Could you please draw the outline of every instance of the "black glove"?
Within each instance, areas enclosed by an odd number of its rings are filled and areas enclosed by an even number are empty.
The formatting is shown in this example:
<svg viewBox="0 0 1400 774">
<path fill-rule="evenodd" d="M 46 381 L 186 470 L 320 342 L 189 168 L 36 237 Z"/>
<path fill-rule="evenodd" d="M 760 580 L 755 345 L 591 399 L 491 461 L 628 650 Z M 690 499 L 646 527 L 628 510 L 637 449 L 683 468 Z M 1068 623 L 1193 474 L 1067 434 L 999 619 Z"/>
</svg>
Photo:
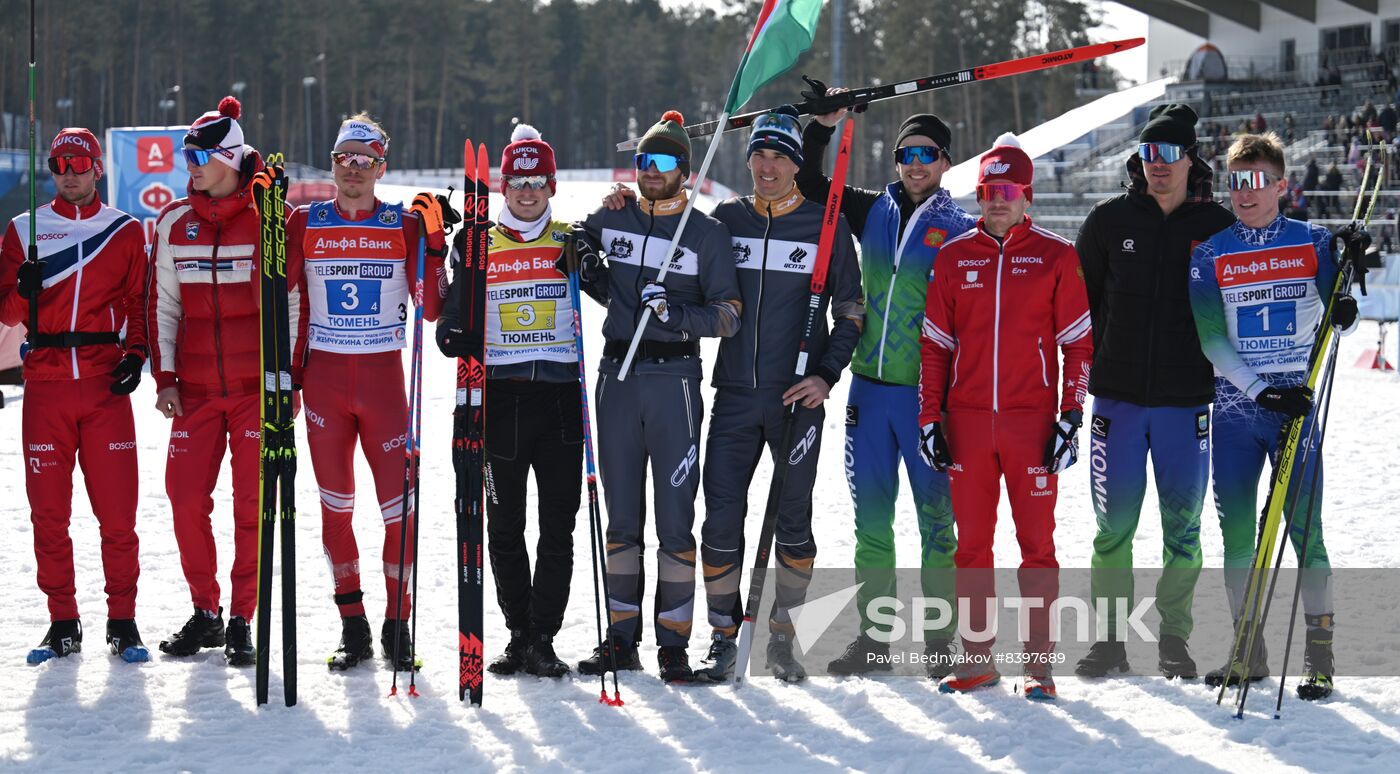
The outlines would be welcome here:
<svg viewBox="0 0 1400 774">
<path fill-rule="evenodd" d="M 122 359 L 110 373 L 114 380 L 109 389 L 114 395 L 129 395 L 135 390 L 140 381 L 146 358 L 139 352 L 129 350 Z"/>
<path fill-rule="evenodd" d="M 579 274 L 580 283 L 584 285 L 596 284 L 602 279 L 605 266 L 598 250 L 580 228 L 571 233 L 570 241 L 556 262 L 556 269 L 566 277 L 575 267 Z"/>
<path fill-rule="evenodd" d="M 42 291 L 44 271 L 48 263 L 44 260 L 32 261 L 26 260 L 20 264 L 17 273 L 17 293 L 22 297 L 29 300 L 36 299 Z"/>
<path fill-rule="evenodd" d="M 920 453 L 925 462 L 936 471 L 944 471 L 953 464 L 950 450 L 942 432 L 940 423 L 935 422 L 924 425 L 921 429 Z"/>
<path fill-rule="evenodd" d="M 1281 413 L 1293 419 L 1305 416 L 1313 409 L 1313 394 L 1312 390 L 1303 385 L 1281 388 L 1267 387 L 1257 396 L 1256 401 L 1261 408 Z"/>
<path fill-rule="evenodd" d="M 480 348 L 480 341 L 477 347 L 473 347 L 472 337 L 468 336 L 464 330 L 451 324 L 440 323 L 436 329 L 436 341 L 439 349 L 444 356 L 451 358 L 465 358 L 475 349 Z"/>
<path fill-rule="evenodd" d="M 437 194 L 436 198 L 441 208 L 442 220 L 445 232 L 449 234 L 452 232 L 454 226 L 462 222 L 462 216 L 450 205 L 448 195 L 441 194 Z"/>
<path fill-rule="evenodd" d="M 1369 233 L 1359 222 L 1353 221 L 1340 228 L 1335 234 L 1335 238 L 1343 245 L 1344 255 L 1359 265 L 1362 261 L 1362 257 L 1371 244 L 1371 237 Z"/>
<path fill-rule="evenodd" d="M 1063 413 L 1060 420 L 1054 424 L 1053 433 L 1047 444 L 1044 466 L 1049 474 L 1058 474 L 1063 472 L 1078 460 L 1078 449 L 1077 432 L 1082 423 L 1082 411 L 1072 410 Z"/>
<path fill-rule="evenodd" d="M 1332 325 L 1345 330 L 1354 325 L 1359 315 L 1358 304 L 1355 298 L 1349 295 L 1334 295 L 1332 310 Z"/>
</svg>

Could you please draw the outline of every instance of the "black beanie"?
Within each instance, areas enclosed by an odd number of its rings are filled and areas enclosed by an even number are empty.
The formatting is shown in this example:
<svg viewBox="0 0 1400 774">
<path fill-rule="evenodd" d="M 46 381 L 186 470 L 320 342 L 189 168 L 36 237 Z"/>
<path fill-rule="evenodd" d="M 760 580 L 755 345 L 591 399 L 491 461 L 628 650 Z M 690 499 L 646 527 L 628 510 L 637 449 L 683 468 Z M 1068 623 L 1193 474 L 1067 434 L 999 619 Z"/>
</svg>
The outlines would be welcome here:
<svg viewBox="0 0 1400 774">
<path fill-rule="evenodd" d="M 951 132 L 947 125 L 935 115 L 929 114 L 915 114 L 907 118 L 900 127 L 896 140 L 895 148 L 901 147 L 907 137 L 919 135 L 926 136 L 933 140 L 946 152 L 950 153 Z"/>
<path fill-rule="evenodd" d="M 1198 120 L 1198 115 L 1189 105 L 1178 103 L 1169 103 L 1155 106 L 1149 114 L 1149 118 L 1139 137 L 1139 142 L 1163 142 L 1189 147 L 1196 144 L 1195 124 Z"/>
</svg>

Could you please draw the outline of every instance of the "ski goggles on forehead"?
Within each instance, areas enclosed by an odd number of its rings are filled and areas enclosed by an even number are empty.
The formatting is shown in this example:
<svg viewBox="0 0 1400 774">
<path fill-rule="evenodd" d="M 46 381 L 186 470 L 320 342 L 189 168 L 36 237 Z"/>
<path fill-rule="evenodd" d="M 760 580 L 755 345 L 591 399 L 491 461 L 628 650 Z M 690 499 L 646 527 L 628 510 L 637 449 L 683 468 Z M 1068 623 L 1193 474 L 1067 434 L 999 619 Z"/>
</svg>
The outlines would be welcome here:
<svg viewBox="0 0 1400 774">
<path fill-rule="evenodd" d="M 84 174 L 93 169 L 95 162 L 93 158 L 85 156 L 62 156 L 48 159 L 47 163 L 50 170 L 54 175 L 62 175 L 70 171 L 76 174 Z"/>
<path fill-rule="evenodd" d="M 657 153 L 637 153 L 634 158 L 636 169 L 640 171 L 645 171 L 651 167 L 655 167 L 656 171 L 664 173 L 677 169 L 681 162 L 686 160 L 685 157 L 671 154 Z"/>
<path fill-rule="evenodd" d="M 799 120 L 794 117 L 783 113 L 769 113 L 761 116 L 755 121 L 753 128 L 754 132 L 765 129 L 771 129 L 800 134 Z"/>
<path fill-rule="evenodd" d="M 187 163 L 194 166 L 204 166 L 216 155 L 222 152 L 228 153 L 234 150 L 234 147 L 221 147 L 210 149 L 195 149 L 185 148 L 183 151 L 184 157 Z"/>
<path fill-rule="evenodd" d="M 533 190 L 541 190 L 547 187 L 549 181 L 548 176 L 542 175 L 536 176 L 510 176 L 503 178 L 507 187 L 512 190 L 520 190 L 526 188 Z"/>
<path fill-rule="evenodd" d="M 1237 170 L 1228 172 L 1227 184 L 1230 191 L 1255 190 L 1261 190 L 1277 181 L 1280 177 L 1261 170 Z"/>
<path fill-rule="evenodd" d="M 365 170 L 370 169 L 384 162 L 384 157 L 352 152 L 332 152 L 331 157 L 336 165 L 349 169 L 356 169 Z"/>
<path fill-rule="evenodd" d="M 977 185 L 977 200 L 992 200 L 998 196 L 1007 202 L 1012 202 L 1022 198 L 1025 186 L 1015 183 L 985 183 Z"/>
<path fill-rule="evenodd" d="M 1137 153 L 1144 163 L 1174 163 L 1182 158 L 1186 152 L 1186 147 L 1178 144 L 1168 143 L 1139 143 Z"/>
<path fill-rule="evenodd" d="M 912 163 L 916 160 L 923 164 L 930 164 L 937 160 L 944 150 L 934 145 L 921 145 L 919 146 L 908 146 L 897 148 L 892 152 L 897 163 L 905 165 Z"/>
</svg>

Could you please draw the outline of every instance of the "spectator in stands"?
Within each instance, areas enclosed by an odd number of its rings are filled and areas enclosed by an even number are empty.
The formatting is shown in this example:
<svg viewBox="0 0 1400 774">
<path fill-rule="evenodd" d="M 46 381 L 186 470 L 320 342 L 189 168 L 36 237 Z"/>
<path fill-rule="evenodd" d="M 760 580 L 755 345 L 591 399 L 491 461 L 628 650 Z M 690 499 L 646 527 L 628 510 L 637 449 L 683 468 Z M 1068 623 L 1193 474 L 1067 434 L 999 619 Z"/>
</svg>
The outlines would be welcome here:
<svg viewBox="0 0 1400 774">
<path fill-rule="evenodd" d="M 1255 116 L 1252 122 L 1252 131 L 1255 133 L 1264 133 L 1267 129 L 1267 122 L 1262 112 L 1256 112 Z"/>
<path fill-rule="evenodd" d="M 1337 165 L 1332 163 L 1317 190 L 1325 192 L 1340 192 L 1342 183 L 1342 175 Z M 1319 216 L 1323 218 L 1331 217 L 1337 204 L 1336 197 L 1325 195 L 1319 198 Z"/>
<path fill-rule="evenodd" d="M 1298 220 L 1308 220 L 1308 214 L 1307 209 L 1308 201 L 1304 191 L 1304 187 L 1296 170 L 1288 174 L 1288 186 L 1285 192 L 1280 209 L 1284 212 L 1286 217 Z"/>
<path fill-rule="evenodd" d="M 1306 165 L 1302 185 L 1303 191 L 1317 190 L 1320 177 L 1320 171 L 1315 157 L 1310 157 Z"/>
<path fill-rule="evenodd" d="M 1380 126 L 1386 133 L 1387 138 L 1392 138 L 1395 136 L 1397 125 L 1400 121 L 1400 116 L 1397 115 L 1395 104 L 1391 103 L 1386 105 L 1379 113 L 1378 117 Z"/>
</svg>

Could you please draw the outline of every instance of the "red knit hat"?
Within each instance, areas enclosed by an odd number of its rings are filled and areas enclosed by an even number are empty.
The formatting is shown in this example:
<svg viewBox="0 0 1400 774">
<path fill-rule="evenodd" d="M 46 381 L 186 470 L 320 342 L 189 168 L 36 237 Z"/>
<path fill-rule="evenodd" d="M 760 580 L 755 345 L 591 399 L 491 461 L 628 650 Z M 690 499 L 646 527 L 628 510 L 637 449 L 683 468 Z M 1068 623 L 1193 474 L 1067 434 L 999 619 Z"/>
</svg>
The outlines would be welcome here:
<svg viewBox="0 0 1400 774">
<path fill-rule="evenodd" d="M 521 123 L 512 131 L 511 142 L 503 149 L 500 167 L 501 189 L 503 194 L 507 187 L 505 177 L 523 177 L 543 175 L 547 177 L 551 193 L 555 193 L 556 185 L 555 181 L 556 165 L 553 148 L 542 139 L 539 131 L 530 125 Z"/>
<path fill-rule="evenodd" d="M 87 128 L 65 128 L 56 135 L 51 145 L 49 158 L 57 158 L 63 156 L 81 156 L 99 160 L 103 154 L 100 145 L 94 134 Z"/>
<path fill-rule="evenodd" d="M 1034 174 L 1034 165 L 1031 159 L 1022 148 L 1016 136 L 1011 133 L 1003 133 L 995 142 L 992 149 L 982 155 L 979 161 L 978 183 L 982 184 L 990 180 L 1005 180 L 1024 185 L 1024 194 L 1029 202 L 1033 197 L 1032 186 Z"/>
</svg>

